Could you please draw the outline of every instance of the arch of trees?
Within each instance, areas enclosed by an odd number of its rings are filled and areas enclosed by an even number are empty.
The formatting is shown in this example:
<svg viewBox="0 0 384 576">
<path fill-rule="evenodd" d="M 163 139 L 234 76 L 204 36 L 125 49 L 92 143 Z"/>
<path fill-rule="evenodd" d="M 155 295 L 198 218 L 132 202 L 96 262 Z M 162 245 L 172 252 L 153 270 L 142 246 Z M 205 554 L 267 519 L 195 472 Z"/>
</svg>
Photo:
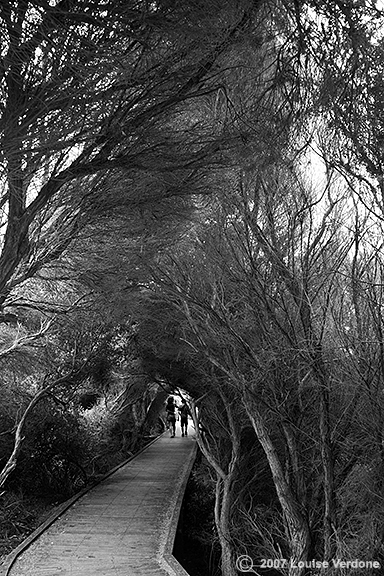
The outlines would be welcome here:
<svg viewBox="0 0 384 576">
<path fill-rule="evenodd" d="M 227 0 L 187 2 L 128 0 L 12 0 L 0 5 L 1 49 L 0 74 L 0 351 L 2 404 L 0 425 L 1 497 L 5 511 L 18 489 L 28 494 L 38 485 L 68 494 L 133 449 L 153 428 L 168 390 L 182 388 L 190 395 L 199 446 L 211 469 L 216 501 L 214 514 L 224 576 L 235 575 L 238 555 L 291 559 L 279 573 L 300 576 L 310 572 L 300 562 L 338 558 L 376 560 L 384 564 L 382 519 L 384 457 L 383 224 L 383 148 L 384 142 L 383 13 L 379 2 L 296 0 Z"/>
</svg>

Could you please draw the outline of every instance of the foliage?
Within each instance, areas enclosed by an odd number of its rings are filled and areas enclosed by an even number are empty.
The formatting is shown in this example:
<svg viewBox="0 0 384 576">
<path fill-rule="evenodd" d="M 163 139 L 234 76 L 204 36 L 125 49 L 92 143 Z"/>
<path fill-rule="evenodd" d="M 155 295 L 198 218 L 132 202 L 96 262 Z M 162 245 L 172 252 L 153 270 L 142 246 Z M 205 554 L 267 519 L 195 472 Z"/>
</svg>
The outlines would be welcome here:
<svg viewBox="0 0 384 576">
<path fill-rule="evenodd" d="M 27 535 L 31 532 L 43 521 L 48 509 L 46 503 L 37 502 L 30 498 L 25 497 L 20 493 L 9 492 L 2 497 L 1 513 L 0 520 L 0 532 L 1 536 L 0 543 L 0 558 L 11 552 L 11 550 L 23 541 Z"/>
<path fill-rule="evenodd" d="M 54 494 L 59 499 L 65 499 L 84 486 L 87 481 L 87 476 L 83 467 L 88 455 L 87 438 L 86 431 L 74 415 L 64 411 L 59 407 L 52 407 L 52 400 L 42 402 L 35 410 L 26 427 L 26 437 L 16 470 L 17 482 L 15 476 L 11 484 L 16 481 L 17 488 L 25 494 Z"/>
<path fill-rule="evenodd" d="M 372 557 L 382 558 L 381 512 L 383 457 L 383 274 L 382 243 L 383 225 L 382 10 L 373 2 L 299 0 L 216 2 L 62 1 L 47 3 L 14 0 L 0 7 L 2 39 L 0 75 L 1 230 L 0 255 L 0 351 L 2 406 L 0 457 L 4 462 L 12 449 L 12 434 L 30 400 L 58 377 L 60 385 L 46 393 L 27 423 L 22 457 L 9 485 L 28 491 L 31 484 L 71 493 L 84 479 L 82 468 L 96 474 L 138 446 L 146 425 L 153 427 L 162 399 L 160 388 L 180 387 L 189 392 L 199 443 L 212 470 L 215 487 L 215 521 L 225 576 L 235 574 L 234 554 L 259 549 L 297 559 L 358 556 L 368 549 Z"/>
</svg>

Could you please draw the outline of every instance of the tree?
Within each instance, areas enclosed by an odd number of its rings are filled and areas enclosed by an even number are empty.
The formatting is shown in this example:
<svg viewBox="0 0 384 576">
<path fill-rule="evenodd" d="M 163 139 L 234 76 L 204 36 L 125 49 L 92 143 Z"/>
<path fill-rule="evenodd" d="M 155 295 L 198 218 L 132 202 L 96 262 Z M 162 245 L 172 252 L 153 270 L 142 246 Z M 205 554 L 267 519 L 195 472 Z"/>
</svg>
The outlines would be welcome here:
<svg viewBox="0 0 384 576">
<path fill-rule="evenodd" d="M 240 443 L 244 411 L 235 390 L 226 381 L 220 372 L 213 369 L 200 350 L 196 349 L 182 311 L 188 305 L 185 301 L 180 308 L 174 297 L 170 303 L 168 293 L 160 289 L 143 297 L 138 313 L 137 342 L 139 352 L 143 360 L 143 368 L 156 379 L 161 379 L 172 389 L 188 391 L 192 398 L 191 407 L 197 441 L 202 453 L 212 468 L 215 479 L 215 505 L 214 514 L 217 536 L 222 551 L 221 566 L 223 574 L 230 576 L 236 574 L 236 551 L 232 540 L 231 525 L 235 492 L 235 487 L 242 481 L 238 476 L 241 456 Z"/>
<path fill-rule="evenodd" d="M 165 174 L 160 198 L 157 191 L 155 200 L 185 193 L 185 183 L 193 179 L 193 171 L 199 169 L 221 147 L 216 138 L 206 138 L 208 122 L 194 121 L 183 109 L 183 104 L 216 90 L 218 85 L 213 68 L 218 58 L 225 52 L 249 20 L 247 3 L 237 10 L 228 9 L 222 21 L 218 5 L 211 5 L 209 19 L 201 31 L 199 4 L 193 11 L 186 7 L 170 7 L 167 3 L 149 6 L 138 3 L 71 1 L 63 0 L 50 5 L 20 0 L 3 5 L 0 15 L 3 38 L 1 74 L 2 107 L 1 144 L 4 169 L 1 178 L 4 234 L 0 264 L 1 303 L 5 307 L 11 290 L 61 254 L 92 214 L 151 202 L 156 184 Z M 125 195 L 126 188 L 142 174 L 147 180 L 147 193 L 139 200 L 137 195 Z M 175 128 L 184 114 L 186 126 Z M 203 46 L 198 40 L 204 36 Z"/>
<path fill-rule="evenodd" d="M 331 359 L 340 347 L 331 304 L 341 287 L 336 280 L 338 271 L 347 261 L 352 239 L 340 231 L 342 208 L 345 198 L 330 195 L 321 215 L 315 212 L 317 203 L 310 190 L 291 170 L 282 167 L 269 174 L 260 169 L 255 175 L 239 178 L 236 192 L 230 189 L 223 202 L 217 201 L 212 208 L 211 228 L 208 232 L 203 224 L 194 228 L 195 242 L 189 242 L 189 251 L 170 255 L 155 278 L 163 287 L 176 310 L 183 328 L 181 338 L 236 390 L 269 463 L 286 528 L 286 546 L 292 560 L 291 574 L 304 572 L 294 566 L 316 554 L 334 554 L 335 537 L 339 538 L 335 493 L 341 481 L 341 472 L 334 470 L 335 457 L 341 447 L 332 441 L 343 414 L 343 408 L 335 409 L 333 399 L 340 397 L 336 383 L 341 376 L 335 373 Z M 214 380 L 213 389 L 223 386 Z"/>
<path fill-rule="evenodd" d="M 113 270 L 105 271 L 107 251 L 92 255 L 104 259 L 92 270 L 85 266 L 85 261 L 108 226 L 108 240 L 113 243 L 123 227 L 134 226 L 136 234 L 130 234 L 130 247 L 137 241 L 137 225 L 131 213 L 146 212 L 152 220 L 167 215 L 178 201 L 181 215 L 189 211 L 187 196 L 199 192 L 207 165 L 216 160 L 222 144 L 218 135 L 210 135 L 211 117 L 191 110 L 191 103 L 216 90 L 220 82 L 214 67 L 247 25 L 252 10 L 246 1 L 235 9 L 228 4 L 223 20 L 220 5 L 210 4 L 208 18 L 202 27 L 202 7 L 171 6 L 167 2 L 150 5 L 134 2 L 96 2 L 63 0 L 47 4 L 35 1 L 15 0 L 0 7 L 0 25 L 2 33 L 2 57 L 0 65 L 1 114 L 0 125 L 2 236 L 0 259 L 0 302 L 2 323 L 19 323 L 17 328 L 3 326 L 4 355 L 43 336 L 51 325 L 51 313 L 67 314 L 74 302 L 59 304 L 41 286 L 54 284 L 81 299 L 85 297 L 84 286 L 106 292 L 116 276 Z M 48 317 L 48 322 L 29 334 L 26 310 Z M 136 283 L 131 267 L 131 278 L 119 275 L 119 291 L 114 284 L 114 296 Z M 81 271 L 75 278 L 78 286 L 73 287 L 73 270 L 80 262 Z M 72 242 L 80 236 L 77 248 Z"/>
<path fill-rule="evenodd" d="M 96 383 L 118 362 L 109 348 L 119 322 L 132 355 L 123 366 L 129 375 L 113 399 L 125 430 L 139 421 L 151 396 L 147 388 L 154 382 L 187 389 L 195 402 L 205 394 L 212 411 L 195 410 L 195 425 L 200 420 L 209 434 L 197 434 L 200 445 L 217 476 L 216 522 L 223 553 L 223 570 L 234 574 L 235 539 L 234 482 L 241 483 L 238 467 L 243 451 L 241 417 L 261 446 L 275 489 L 268 545 L 272 530 L 284 528 L 273 545 L 296 562 L 318 556 L 329 560 L 345 550 L 358 550 L 349 531 L 361 534 L 370 526 L 373 535 L 368 545 L 373 554 L 382 554 L 377 516 L 369 524 L 368 507 L 356 486 L 369 477 L 371 493 L 379 500 L 382 487 L 357 445 L 370 446 L 369 458 L 382 466 L 382 405 L 380 384 L 383 371 L 381 226 L 382 216 L 382 34 L 375 19 L 381 12 L 370 3 L 335 1 L 227 2 L 169 3 L 60 1 L 48 4 L 15 0 L 0 9 L 0 22 L 4 35 L 1 87 L 4 98 L 0 125 L 4 170 L 1 179 L 4 235 L 0 260 L 0 298 L 4 357 L 11 359 L 18 345 L 38 342 L 49 325 L 51 336 L 64 342 L 63 367 L 74 349 L 92 347 L 101 325 L 91 312 L 83 326 L 81 305 L 105 309 L 112 323 L 103 350 L 104 365 L 94 365 L 81 382 Z M 307 183 L 304 165 L 315 151 L 322 158 L 325 182 L 317 189 Z M 347 524 L 349 493 L 360 512 Z M 48 295 L 44 286 L 65 287 L 65 298 Z M 290 567 L 289 575 L 303 574 L 305 569 Z M 74 323 L 72 331 L 63 319 L 65 314 Z M 250 525 L 257 508 L 249 508 Z"/>
</svg>

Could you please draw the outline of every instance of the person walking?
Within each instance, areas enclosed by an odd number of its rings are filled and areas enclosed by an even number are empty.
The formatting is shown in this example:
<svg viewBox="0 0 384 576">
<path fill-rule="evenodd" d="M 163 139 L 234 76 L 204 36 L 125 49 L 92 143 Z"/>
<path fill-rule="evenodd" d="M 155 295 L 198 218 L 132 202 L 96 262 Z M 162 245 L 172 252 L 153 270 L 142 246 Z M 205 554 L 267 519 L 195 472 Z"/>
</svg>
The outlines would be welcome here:
<svg viewBox="0 0 384 576">
<path fill-rule="evenodd" d="M 175 437 L 176 421 L 176 410 L 177 406 L 175 404 L 174 399 L 171 395 L 167 400 L 166 409 L 165 407 L 166 413 L 166 419 L 171 431 L 171 438 Z"/>
<path fill-rule="evenodd" d="M 185 399 L 182 399 L 181 404 L 182 405 L 178 408 L 180 415 L 180 422 L 181 426 L 182 436 L 183 437 L 188 435 L 188 416 L 191 416 L 190 411 Z"/>
</svg>

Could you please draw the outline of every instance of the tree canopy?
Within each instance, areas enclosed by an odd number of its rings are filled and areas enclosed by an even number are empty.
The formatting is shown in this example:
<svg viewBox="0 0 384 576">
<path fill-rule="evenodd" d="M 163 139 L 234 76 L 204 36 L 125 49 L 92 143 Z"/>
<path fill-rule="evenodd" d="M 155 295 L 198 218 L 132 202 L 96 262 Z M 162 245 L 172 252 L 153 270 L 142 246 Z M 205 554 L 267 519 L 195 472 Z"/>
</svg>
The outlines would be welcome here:
<svg viewBox="0 0 384 576">
<path fill-rule="evenodd" d="M 215 533 L 222 552 L 222 575 L 236 574 L 236 558 L 245 552 L 253 558 L 291 558 L 283 575 L 306 575 L 305 561 L 357 558 L 384 562 L 382 534 L 384 449 L 383 438 L 383 194 L 383 10 L 380 2 L 296 0 L 198 0 L 194 2 L 122 0 L 10 0 L 0 6 L 1 51 L 0 68 L 0 362 L 3 399 L 0 445 L 2 499 L 21 486 L 28 491 L 33 484 L 70 494 L 102 469 L 103 456 L 112 454 L 110 465 L 133 450 L 145 435 L 152 434 L 167 392 L 180 390 L 189 395 L 198 444 L 211 469 L 216 492 Z"/>
</svg>

